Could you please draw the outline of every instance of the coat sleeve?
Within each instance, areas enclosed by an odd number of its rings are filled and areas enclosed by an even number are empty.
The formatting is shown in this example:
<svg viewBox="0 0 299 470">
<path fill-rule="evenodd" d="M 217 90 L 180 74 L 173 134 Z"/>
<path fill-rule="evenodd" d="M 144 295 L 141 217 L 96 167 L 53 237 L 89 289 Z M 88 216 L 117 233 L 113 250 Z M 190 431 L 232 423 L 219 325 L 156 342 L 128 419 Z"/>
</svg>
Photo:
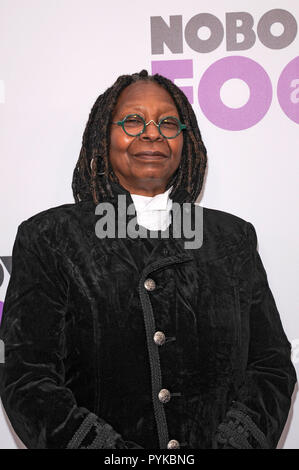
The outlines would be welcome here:
<svg viewBox="0 0 299 470">
<path fill-rule="evenodd" d="M 291 345 L 286 337 L 274 299 L 268 283 L 267 276 L 259 254 L 257 250 L 257 238 L 255 228 L 251 223 L 247 221 L 247 236 L 250 247 L 253 276 L 252 292 L 249 323 L 250 337 L 247 367 L 244 381 L 218 429 L 216 436 L 217 448 L 258 449 L 274 449 L 277 445 L 287 419 L 291 403 L 291 399 L 296 381 L 296 373 L 291 360 Z"/>
<path fill-rule="evenodd" d="M 0 394 L 4 408 L 13 428 L 27 448 L 40 449 L 62 448 L 73 449 L 79 448 L 94 449 L 104 448 L 109 449 L 127 448 L 126 441 L 106 422 L 84 407 L 79 407 L 72 392 L 65 384 L 64 354 L 65 340 L 64 336 L 65 316 L 67 305 L 67 283 L 59 271 L 57 257 L 53 251 L 46 253 L 50 246 L 38 240 L 34 230 L 28 229 L 28 220 L 19 226 L 12 254 L 12 271 L 5 299 L 0 330 L 0 338 L 4 341 L 5 357 L 4 364 L 0 364 Z M 127 442 L 129 448 L 133 446 Z"/>
</svg>

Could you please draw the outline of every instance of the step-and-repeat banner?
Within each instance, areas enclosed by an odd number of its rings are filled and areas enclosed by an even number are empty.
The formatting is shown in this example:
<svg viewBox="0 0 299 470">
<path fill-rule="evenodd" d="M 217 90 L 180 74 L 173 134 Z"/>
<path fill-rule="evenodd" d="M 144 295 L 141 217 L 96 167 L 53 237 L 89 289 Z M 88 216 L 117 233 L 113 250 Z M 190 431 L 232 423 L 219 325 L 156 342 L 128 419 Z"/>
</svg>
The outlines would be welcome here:
<svg viewBox="0 0 299 470">
<path fill-rule="evenodd" d="M 298 34 L 299 2 L 292 0 L 252 0 L 204 0 L 200 2 L 172 0 L 142 2 L 138 0 L 105 2 L 96 0 L 64 0 L 47 2 L 42 0 L 0 0 L 0 149 L 1 227 L 0 256 L 0 316 L 11 270 L 11 253 L 18 225 L 27 218 L 45 209 L 73 201 L 71 189 L 72 173 L 80 151 L 82 135 L 92 106 L 96 98 L 122 74 L 138 72 L 145 68 L 151 73 L 159 73 L 173 80 L 186 94 L 195 111 L 208 153 L 208 169 L 204 190 L 198 201 L 201 205 L 230 212 L 251 222 L 256 228 L 260 252 L 286 333 L 293 346 L 292 360 L 299 373 L 298 263 L 298 233 L 297 202 L 299 132 L 299 47 Z M 295 392 L 289 417 L 278 448 L 299 448 L 299 405 Z M 24 448 L 15 434 L 1 406 L 0 411 L 0 448 Z"/>
</svg>

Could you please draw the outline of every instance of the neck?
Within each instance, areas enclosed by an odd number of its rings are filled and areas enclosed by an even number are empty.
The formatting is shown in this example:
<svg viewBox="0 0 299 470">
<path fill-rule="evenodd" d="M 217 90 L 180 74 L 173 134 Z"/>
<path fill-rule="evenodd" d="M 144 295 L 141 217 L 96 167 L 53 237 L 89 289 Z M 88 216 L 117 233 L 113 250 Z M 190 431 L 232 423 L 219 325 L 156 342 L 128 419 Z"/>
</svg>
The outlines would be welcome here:
<svg viewBox="0 0 299 470">
<path fill-rule="evenodd" d="M 166 191 L 166 185 L 164 182 L 163 184 L 159 183 L 153 184 L 153 181 L 141 182 L 137 187 L 136 184 L 132 185 L 125 183 L 119 178 L 119 181 L 121 185 L 122 186 L 128 191 L 132 194 L 141 195 L 149 197 L 153 197 Z"/>
</svg>

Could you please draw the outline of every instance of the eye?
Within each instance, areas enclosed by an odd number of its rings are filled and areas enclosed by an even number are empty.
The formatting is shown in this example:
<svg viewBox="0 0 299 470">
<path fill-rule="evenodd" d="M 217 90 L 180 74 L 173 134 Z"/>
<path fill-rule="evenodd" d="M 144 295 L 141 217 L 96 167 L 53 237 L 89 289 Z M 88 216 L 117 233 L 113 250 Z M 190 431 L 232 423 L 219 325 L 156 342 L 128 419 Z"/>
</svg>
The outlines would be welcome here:
<svg viewBox="0 0 299 470">
<path fill-rule="evenodd" d="M 143 121 L 141 117 L 137 115 L 130 115 L 125 118 L 125 125 L 128 126 L 136 126 L 143 125 Z"/>
<path fill-rule="evenodd" d="M 177 129 L 179 128 L 179 124 L 177 119 L 169 117 L 167 117 L 161 120 L 161 126 L 164 128 L 173 129 Z"/>
</svg>

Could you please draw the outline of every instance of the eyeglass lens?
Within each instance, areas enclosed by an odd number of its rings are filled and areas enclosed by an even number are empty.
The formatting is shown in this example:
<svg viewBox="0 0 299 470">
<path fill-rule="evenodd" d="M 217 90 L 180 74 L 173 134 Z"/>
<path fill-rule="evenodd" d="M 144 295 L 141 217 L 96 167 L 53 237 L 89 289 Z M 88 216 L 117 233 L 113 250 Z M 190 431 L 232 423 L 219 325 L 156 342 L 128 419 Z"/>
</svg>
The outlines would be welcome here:
<svg viewBox="0 0 299 470">
<path fill-rule="evenodd" d="M 137 115 L 133 115 L 127 117 L 124 122 L 124 127 L 126 132 L 131 135 L 135 136 L 139 134 L 143 131 L 145 122 L 142 118 Z M 180 129 L 179 123 L 175 118 L 167 117 L 161 121 L 160 126 L 160 131 L 164 137 L 174 137 L 179 133 Z"/>
</svg>

